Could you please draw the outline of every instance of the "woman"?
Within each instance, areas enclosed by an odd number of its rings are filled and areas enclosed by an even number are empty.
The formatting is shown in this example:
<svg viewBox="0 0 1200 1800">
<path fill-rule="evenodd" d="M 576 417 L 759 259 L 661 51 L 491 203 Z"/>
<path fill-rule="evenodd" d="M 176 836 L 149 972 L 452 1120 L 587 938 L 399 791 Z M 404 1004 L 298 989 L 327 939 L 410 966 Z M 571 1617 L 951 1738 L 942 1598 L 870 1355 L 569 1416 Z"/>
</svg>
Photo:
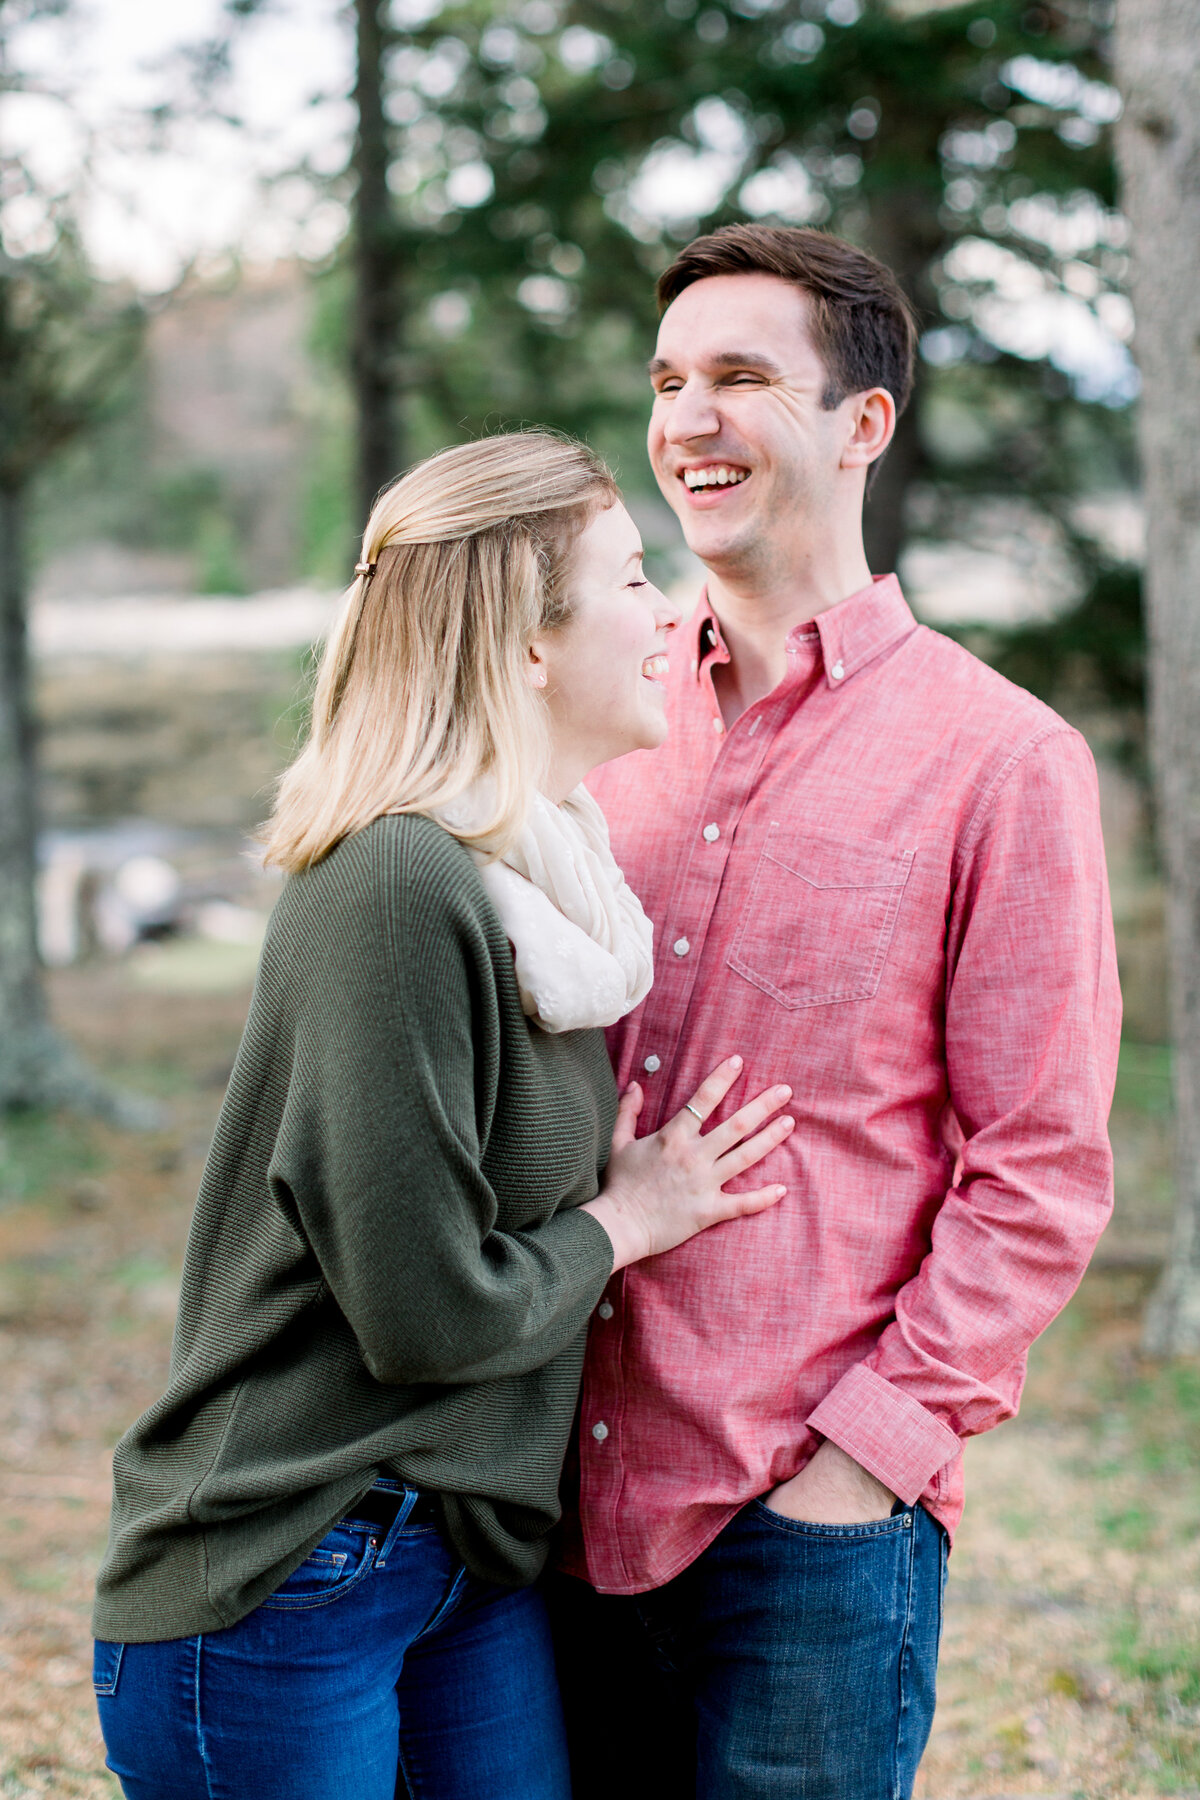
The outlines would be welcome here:
<svg viewBox="0 0 1200 1800">
<path fill-rule="evenodd" d="M 528 432 L 449 450 L 420 466 L 382 495 L 369 520 L 356 581 L 321 665 L 310 741 L 282 782 L 267 851 L 291 876 L 271 921 L 249 1018 L 204 1176 L 187 1252 L 169 1388 L 117 1447 L 112 1532 L 96 1599 L 96 1685 L 110 1763 L 131 1800 L 254 1796 L 254 1800 L 566 1800 L 569 1786 L 551 1655 L 537 1591 L 578 1387 L 586 1322 L 613 1271 L 725 1218 L 773 1204 L 780 1188 L 729 1196 L 721 1190 L 786 1136 L 785 1089 L 770 1090 L 706 1135 L 698 1128 L 737 1078 L 736 1058 L 722 1063 L 676 1121 L 636 1142 L 637 1089 L 617 1105 L 600 1028 L 637 1004 L 651 984 L 650 927 L 612 862 L 602 818 L 579 782 L 600 760 L 661 741 L 663 645 L 677 615 L 640 574 L 641 545 L 606 470 L 585 448 Z"/>
</svg>

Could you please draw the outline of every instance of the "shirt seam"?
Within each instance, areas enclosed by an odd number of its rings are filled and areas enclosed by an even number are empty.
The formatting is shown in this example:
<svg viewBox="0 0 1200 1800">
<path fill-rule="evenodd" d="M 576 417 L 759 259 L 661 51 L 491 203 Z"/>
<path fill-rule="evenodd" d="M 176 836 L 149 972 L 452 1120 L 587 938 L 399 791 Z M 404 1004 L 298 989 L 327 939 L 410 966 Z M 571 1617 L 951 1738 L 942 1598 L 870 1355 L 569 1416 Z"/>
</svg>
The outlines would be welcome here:
<svg viewBox="0 0 1200 1800">
<path fill-rule="evenodd" d="M 193 1512 L 193 1505 L 203 1485 L 211 1476 L 219 1461 L 227 1438 L 230 1433 L 238 1402 L 249 1377 L 243 1377 L 232 1390 L 227 1415 L 210 1461 L 189 1492 L 186 1507 L 186 1516 L 191 1522 L 199 1524 Z M 204 1587 L 209 1603 L 217 1617 L 227 1626 L 238 1622 L 227 1618 L 212 1589 L 212 1571 L 209 1552 L 209 1528 L 205 1524 L 201 1529 L 201 1543 L 204 1562 Z M 328 1283 L 323 1274 L 314 1293 L 297 1315 L 297 1319 L 303 1319 L 329 1292 Z"/>
<path fill-rule="evenodd" d="M 982 794 L 959 840 L 959 855 L 965 853 L 981 830 L 985 821 L 984 816 L 996 803 L 1007 782 L 1028 757 L 1053 737 L 1060 736 L 1079 737 L 1075 728 L 1059 718 L 1046 724 L 1023 744 L 1013 751 Z"/>
<path fill-rule="evenodd" d="M 232 1428 L 232 1422 L 238 1400 L 246 1382 L 244 1378 L 235 1385 L 230 1397 L 226 1417 L 217 1443 L 207 1466 L 194 1484 L 187 1497 L 185 1516 L 190 1522 L 200 1524 L 193 1513 L 193 1506 L 200 1489 L 212 1474 L 218 1462 L 226 1440 Z M 200 1536 L 204 1565 L 204 1584 L 206 1597 L 215 1615 L 225 1624 L 229 1623 L 212 1590 L 211 1571 L 207 1526 L 201 1526 Z"/>
</svg>

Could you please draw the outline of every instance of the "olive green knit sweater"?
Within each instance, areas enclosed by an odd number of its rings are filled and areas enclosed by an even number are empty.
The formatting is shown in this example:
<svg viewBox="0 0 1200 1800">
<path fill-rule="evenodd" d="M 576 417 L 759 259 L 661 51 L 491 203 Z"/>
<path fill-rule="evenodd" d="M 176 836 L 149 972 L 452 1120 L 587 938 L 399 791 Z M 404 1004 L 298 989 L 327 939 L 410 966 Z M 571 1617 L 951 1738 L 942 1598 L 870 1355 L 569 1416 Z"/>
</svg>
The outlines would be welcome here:
<svg viewBox="0 0 1200 1800">
<path fill-rule="evenodd" d="M 611 1241 L 580 1203 L 595 1195 L 615 1116 L 615 1090 L 599 1030 L 551 1036 L 531 1027 L 520 1007 L 509 945 L 468 855 L 451 836 L 423 816 L 379 819 L 285 888 L 271 921 L 248 1020 L 202 1182 L 186 1257 L 168 1390 L 117 1446 L 110 1546 L 99 1578 L 94 1631 L 108 1641 L 145 1641 L 189 1635 L 232 1625 L 274 1591 L 384 1468 L 443 1496 L 447 1528 L 468 1566 L 482 1577 L 519 1585 L 537 1576 L 558 1511 L 557 1485 L 579 1387 L 586 1322 L 611 1272 Z"/>
</svg>

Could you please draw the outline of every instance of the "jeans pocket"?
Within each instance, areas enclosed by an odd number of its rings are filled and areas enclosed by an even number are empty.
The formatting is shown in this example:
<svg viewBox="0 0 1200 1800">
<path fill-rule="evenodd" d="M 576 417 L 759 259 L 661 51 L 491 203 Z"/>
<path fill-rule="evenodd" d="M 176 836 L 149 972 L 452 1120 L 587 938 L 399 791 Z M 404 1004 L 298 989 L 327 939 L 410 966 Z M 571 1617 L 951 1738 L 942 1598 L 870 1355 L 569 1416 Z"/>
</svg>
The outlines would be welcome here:
<svg viewBox="0 0 1200 1800">
<path fill-rule="evenodd" d="M 96 1640 L 94 1644 L 93 1669 L 93 1689 L 96 1696 L 110 1696 L 116 1693 L 125 1646 L 123 1642 L 112 1642 Z"/>
<path fill-rule="evenodd" d="M 732 969 L 788 1009 L 868 999 L 877 993 L 915 851 L 899 851 L 879 842 L 844 840 L 820 831 L 788 829 L 774 823 L 762 850 L 742 925 L 727 961 Z"/>
<path fill-rule="evenodd" d="M 369 1527 L 339 1522 L 262 1604 L 266 1609 L 287 1610 L 317 1607 L 341 1598 L 372 1571 L 378 1542 L 368 1535 Z"/>
<path fill-rule="evenodd" d="M 913 1529 L 913 1512 L 910 1508 L 881 1519 L 849 1524 L 831 1524 L 792 1518 L 770 1507 L 760 1498 L 751 1502 L 751 1509 L 758 1521 L 790 1534 L 797 1534 L 830 1541 L 859 1542 L 870 1539 L 893 1536 Z"/>
</svg>

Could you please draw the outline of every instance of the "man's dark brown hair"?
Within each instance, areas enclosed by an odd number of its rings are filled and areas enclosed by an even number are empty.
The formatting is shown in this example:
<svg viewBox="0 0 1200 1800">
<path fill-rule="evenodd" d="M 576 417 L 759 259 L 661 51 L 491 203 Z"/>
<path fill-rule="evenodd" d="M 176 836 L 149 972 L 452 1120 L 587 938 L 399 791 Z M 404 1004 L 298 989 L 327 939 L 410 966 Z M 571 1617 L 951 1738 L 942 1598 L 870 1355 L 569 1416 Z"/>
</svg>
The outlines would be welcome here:
<svg viewBox="0 0 1200 1800">
<path fill-rule="evenodd" d="M 733 223 L 688 244 L 658 279 L 657 294 L 660 314 L 691 284 L 707 277 L 762 272 L 798 285 L 809 296 L 812 339 L 830 377 L 821 404 L 831 411 L 848 395 L 879 386 L 890 392 L 900 413 L 911 394 L 917 332 L 914 310 L 891 271 L 873 256 L 830 234 L 811 229 Z"/>
</svg>

